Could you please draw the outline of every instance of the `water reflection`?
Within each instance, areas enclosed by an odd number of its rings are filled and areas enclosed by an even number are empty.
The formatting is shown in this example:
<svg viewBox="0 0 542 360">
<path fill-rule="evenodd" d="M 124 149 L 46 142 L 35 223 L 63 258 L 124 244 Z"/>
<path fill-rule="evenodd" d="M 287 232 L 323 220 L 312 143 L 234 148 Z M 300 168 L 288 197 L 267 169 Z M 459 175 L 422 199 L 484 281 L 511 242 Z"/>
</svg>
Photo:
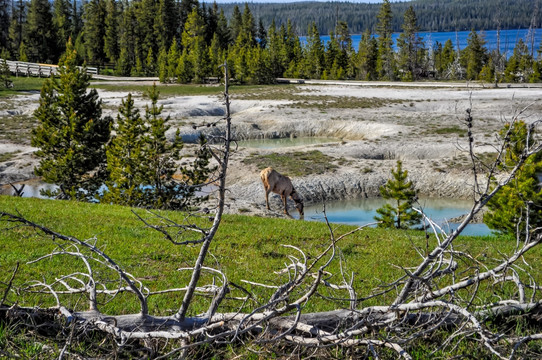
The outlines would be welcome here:
<svg viewBox="0 0 542 360">
<path fill-rule="evenodd" d="M 327 143 L 336 143 L 341 141 L 335 138 L 317 137 L 297 137 L 295 138 L 286 138 L 264 139 L 255 139 L 238 141 L 239 146 L 251 148 L 270 149 L 285 147 L 303 146 L 312 145 L 322 144 Z"/>
<path fill-rule="evenodd" d="M 15 183 L 13 184 L 19 191 L 23 184 L 24 186 L 22 196 L 25 197 L 48 198 L 40 194 L 40 190 L 49 190 L 53 191 L 59 187 L 57 185 L 45 183 L 40 180 L 36 178 L 25 181 Z M 0 186 L 0 195 L 15 195 L 15 191 L 12 186 L 8 184 Z"/>
<path fill-rule="evenodd" d="M 360 199 L 337 201 L 326 203 L 326 214 L 329 221 L 335 223 L 354 225 L 363 225 L 376 222 L 373 217 L 377 215 L 376 210 L 385 204 L 385 200 L 381 198 L 370 198 L 366 199 Z M 432 198 L 421 198 L 420 204 L 426 214 L 438 224 L 442 226 L 445 231 L 457 228 L 458 223 L 448 223 L 449 219 L 459 217 L 467 213 L 472 208 L 472 202 L 468 200 Z M 305 207 L 305 220 L 320 221 L 324 221 L 323 209 L 323 205 L 310 205 Z M 489 235 L 492 231 L 484 224 L 469 224 L 466 229 L 461 233 L 464 235 Z"/>
<path fill-rule="evenodd" d="M 23 185 L 24 185 L 22 192 L 22 197 L 49 198 L 40 194 L 40 190 L 48 190 L 52 191 L 58 189 L 58 186 L 54 184 L 49 184 L 42 181 L 38 178 L 27 180 L 28 181 L 18 182 L 13 184 L 17 190 L 20 190 Z M 209 196 L 212 193 L 218 188 L 215 184 L 210 184 L 202 187 L 197 191 L 195 193 L 196 196 L 201 197 Z M 10 184 L 0 186 L 0 195 L 15 195 L 16 191 Z M 100 194 L 108 188 L 104 185 L 99 189 Z"/>
</svg>

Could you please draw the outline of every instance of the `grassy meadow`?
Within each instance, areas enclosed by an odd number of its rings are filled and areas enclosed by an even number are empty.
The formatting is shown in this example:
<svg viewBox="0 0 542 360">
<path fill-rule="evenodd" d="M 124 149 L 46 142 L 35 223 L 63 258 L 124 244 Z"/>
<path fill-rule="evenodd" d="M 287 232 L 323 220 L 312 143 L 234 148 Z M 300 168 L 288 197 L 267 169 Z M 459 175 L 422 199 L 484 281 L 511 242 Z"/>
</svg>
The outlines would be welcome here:
<svg viewBox="0 0 542 360">
<path fill-rule="evenodd" d="M 110 205 L 0 196 L 0 211 L 21 214 L 31 221 L 45 226 L 61 234 L 75 237 L 81 240 L 90 239 L 101 249 L 152 291 L 185 286 L 190 272 L 175 270 L 193 265 L 199 250 L 199 245 L 177 246 L 165 239 L 162 234 L 145 226 L 132 211 L 151 221 L 150 213 L 143 210 Z M 225 215 L 205 265 L 221 269 L 231 283 L 245 288 L 257 295 L 245 306 L 250 307 L 268 299 L 272 291 L 246 284 L 242 280 L 274 285 L 287 280 L 287 275 L 276 274 L 289 262 L 289 255 L 302 259 L 301 254 L 282 245 L 289 244 L 305 251 L 310 263 L 330 242 L 330 234 L 326 223 L 233 215 Z M 408 268 L 417 264 L 420 258 L 414 247 L 423 253 L 433 245 L 435 240 L 420 231 L 404 231 L 367 228 L 347 237 L 336 244 L 341 251 L 328 271 L 333 274 L 327 280 L 337 283 L 341 282 L 340 265 L 346 270 L 345 275 L 354 274 L 354 286 L 360 299 L 367 296 L 378 286 L 390 282 L 404 273 L 401 267 Z M 27 286 L 29 281 L 45 279 L 50 281 L 63 275 L 84 270 L 82 261 L 64 255 L 44 259 L 36 263 L 27 263 L 51 252 L 63 242 L 42 236 L 36 231 L 8 222 L 1 222 L 0 238 L 0 282 L 8 281 L 17 262 L 21 264 L 14 283 L 15 288 Z M 491 263 L 491 259 L 513 251 L 515 241 L 489 236 L 485 237 L 461 237 L 456 244 L 455 250 L 468 252 L 478 259 Z M 345 298 L 347 294 L 321 287 L 318 296 L 304 306 L 307 312 L 335 309 L 348 306 L 347 301 L 330 301 L 334 298 Z M 138 312 L 135 296 L 124 294 L 115 298 L 102 298 L 102 311 L 113 313 Z M 181 306 L 182 293 L 151 296 L 150 311 L 155 314 L 167 314 Z M 19 305 L 53 305 L 51 295 L 27 294 L 19 298 Z M 237 310 L 241 302 L 233 298 L 245 296 L 243 292 L 232 286 L 232 292 L 220 311 Z M 478 295 L 480 301 L 505 296 L 514 289 L 502 286 L 500 293 L 485 291 L 483 285 Z M 197 314 L 206 310 L 210 298 L 201 295 L 190 309 L 191 314 Z M 84 311 L 87 306 L 83 295 L 64 298 L 68 305 Z M 180 223 L 186 214 L 179 212 L 158 212 L 163 216 Z M 336 237 L 353 229 L 350 225 L 330 225 Z M 535 264 L 540 257 L 540 248 L 525 258 L 528 263 Z M 105 278 L 112 273 L 98 265 L 95 270 L 97 278 Z M 474 271 L 467 262 L 462 264 L 461 276 L 467 276 Z M 362 302 L 363 306 L 381 304 L 385 298 L 378 300 L 373 299 Z M 208 218 L 197 219 L 201 226 L 211 223 Z M 213 282 L 209 274 L 202 279 L 202 284 Z M 115 287 L 118 280 L 114 275 L 110 287 Z M 540 274 L 533 269 L 532 274 L 540 281 Z M 15 302 L 12 292 L 7 299 Z M 0 294 L 6 286 L 0 283 Z M 392 290 L 387 299 L 396 294 Z"/>
</svg>

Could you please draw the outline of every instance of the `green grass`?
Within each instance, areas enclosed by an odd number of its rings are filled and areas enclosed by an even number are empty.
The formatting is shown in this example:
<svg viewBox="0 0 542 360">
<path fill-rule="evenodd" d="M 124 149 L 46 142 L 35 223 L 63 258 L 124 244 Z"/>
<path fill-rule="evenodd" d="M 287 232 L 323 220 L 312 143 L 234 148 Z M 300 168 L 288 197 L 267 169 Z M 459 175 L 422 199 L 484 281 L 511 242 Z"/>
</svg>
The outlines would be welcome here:
<svg viewBox="0 0 542 360">
<path fill-rule="evenodd" d="M 324 154 L 317 150 L 305 152 L 299 151 L 281 154 L 275 153 L 264 155 L 251 154 L 243 160 L 243 163 L 256 165 L 261 170 L 269 166 L 272 167 L 283 174 L 289 176 L 303 176 L 313 174 L 322 174 L 339 168 L 334 162 L 344 163 L 344 159 L 340 158 L 334 158 Z"/>
<path fill-rule="evenodd" d="M 3 87 L 0 87 L 0 97 L 20 94 L 24 92 L 40 91 L 45 78 L 29 77 L 22 77 L 15 78 L 17 77 L 11 77 L 14 87 L 7 89 Z"/>
<path fill-rule="evenodd" d="M 403 100 L 396 100 L 376 98 L 364 98 L 345 96 L 333 96 L 329 95 L 307 94 L 307 89 L 302 89 L 304 93 L 299 95 L 300 89 L 298 85 L 275 85 L 271 86 L 262 86 L 244 89 L 244 93 L 238 93 L 238 98 L 245 100 L 288 100 L 294 103 L 279 107 L 283 107 L 302 109 L 316 109 L 323 111 L 330 109 L 352 109 L 375 108 L 382 107 L 387 105 L 396 104 L 404 102 Z"/>
<path fill-rule="evenodd" d="M 144 226 L 128 208 L 118 206 L 0 196 L 0 211 L 19 212 L 32 221 L 46 226 L 60 233 L 82 239 L 96 239 L 97 245 L 124 268 L 152 290 L 184 286 L 188 280 L 188 272 L 177 272 L 178 267 L 192 267 L 199 250 L 199 246 L 176 246 L 164 239 L 161 234 Z M 258 295 L 257 301 L 265 301 L 271 292 L 242 283 L 243 279 L 270 284 L 286 280 L 285 276 L 276 274 L 288 261 L 288 255 L 299 257 L 298 253 L 281 245 L 288 244 L 304 250 L 310 259 L 314 259 L 329 243 L 329 232 L 324 223 L 306 221 L 275 219 L 237 215 L 226 215 L 223 219 L 220 229 L 211 247 L 207 265 L 212 266 L 218 263 L 230 281 L 254 291 Z M 356 273 L 354 284 L 360 296 L 365 296 L 380 284 L 392 281 L 404 272 L 396 266 L 411 267 L 420 261 L 412 245 L 426 250 L 426 237 L 419 231 L 401 231 L 370 228 L 357 233 L 343 240 L 339 245 L 345 260 L 348 274 Z M 15 280 L 18 288 L 31 279 L 53 279 L 67 273 L 84 270 L 83 263 L 67 256 L 51 258 L 31 265 L 27 262 L 49 253 L 56 247 L 54 242 L 27 228 L 20 228 L 8 223 L 1 223 L 0 239 L 0 281 L 6 282 L 17 262 L 22 264 Z M 487 258 L 511 251 L 516 242 L 490 237 L 465 237 L 456 244 L 455 250 L 467 251 L 474 255 L 484 253 Z M 101 308 L 106 311 L 126 313 L 138 311 L 137 303 L 132 295 L 123 295 L 113 299 L 102 298 L 101 301 L 112 300 Z M 150 305 L 151 312 L 163 314 L 179 307 L 180 293 L 151 298 Z M 329 310 L 348 304 L 327 301 L 319 296 L 306 305 L 305 311 Z M 52 305 L 50 296 L 29 294 L 18 298 L 20 305 Z M 206 310 L 209 299 L 201 296 L 191 307 L 191 313 L 196 314 Z M 86 303 L 83 297 L 64 298 L 68 306 L 85 310 Z M 235 310 L 240 302 L 231 299 L 224 302 L 222 311 Z M 184 214 L 177 212 L 159 212 L 175 221 L 182 222 Z M 320 295 L 343 298 L 345 294 L 322 288 Z M 353 228 L 349 226 L 334 224 L 333 228 L 339 235 Z M 478 299 L 489 298 L 504 294 L 485 293 L 482 285 Z M 526 258 L 528 262 L 535 263 L 540 254 L 539 248 Z M 111 271 L 98 267 L 97 274 L 101 277 L 111 275 Z M 339 274 L 339 263 L 337 260 L 328 271 Z M 206 274 L 201 280 L 208 283 L 213 280 Z M 139 214 L 149 217 L 145 210 L 136 210 Z M 374 305 L 376 300 L 369 300 L 363 305 Z M 201 219 L 200 225 L 210 224 L 207 219 Z M 234 289 L 232 296 L 243 296 Z M 341 281 L 336 276 L 330 281 Z M 4 288 L 0 283 L 0 295 Z M 16 300 L 10 295 L 11 302 Z M 536 270 L 535 277 L 540 278 Z"/>
<path fill-rule="evenodd" d="M 20 213 L 32 221 L 44 225 L 60 233 L 82 239 L 89 239 L 152 291 L 185 286 L 189 279 L 189 273 L 176 271 L 180 268 L 193 266 L 200 246 L 176 246 L 164 239 L 159 233 L 144 226 L 128 208 L 118 206 L 0 196 L 0 211 Z M 271 291 L 244 283 L 243 279 L 259 283 L 278 285 L 288 280 L 286 276 L 276 274 L 290 261 L 288 256 L 301 257 L 299 253 L 281 245 L 286 244 L 296 246 L 307 254 L 310 263 L 330 242 L 329 230 L 324 223 L 232 215 L 226 215 L 213 242 L 205 265 L 219 268 L 227 275 L 232 291 L 220 307 L 220 312 L 237 311 L 242 302 L 232 298 L 246 295 L 232 285 L 239 285 L 254 293 L 256 297 L 245 303 L 244 312 L 269 299 Z M 423 233 L 416 231 L 403 231 L 368 228 L 341 240 L 337 245 L 343 260 L 341 265 L 337 259 L 327 270 L 335 275 L 325 279 L 337 283 L 341 281 L 340 265 L 346 275 L 355 274 L 353 285 L 359 297 L 367 296 L 374 289 L 404 274 L 404 270 L 419 264 L 420 258 L 414 247 L 425 253 L 435 244 L 433 239 L 426 239 Z M 14 282 L 14 289 L 22 288 L 31 280 L 45 280 L 51 282 L 61 276 L 86 269 L 82 262 L 68 256 L 48 258 L 33 264 L 27 263 L 51 252 L 61 241 L 41 236 L 37 231 L 0 221 L 0 296 L 3 292 L 17 262 L 21 265 Z M 516 241 L 489 237 L 461 237 L 456 241 L 454 251 L 468 252 L 478 260 L 490 263 L 492 258 L 498 258 L 513 251 Z M 0 322 L 0 346 L 30 357 L 36 356 L 45 340 L 35 341 L 31 334 L 24 334 Z M 325 311 L 349 306 L 346 301 L 331 301 L 330 298 L 345 298 L 347 294 L 321 287 L 315 297 L 303 306 L 303 312 Z M 138 312 L 137 302 L 134 296 L 125 294 L 112 298 L 99 296 L 100 310 L 111 314 Z M 152 314 L 170 315 L 179 308 L 183 293 L 150 297 L 149 309 Z M 443 330 L 430 338 L 417 341 L 407 350 L 417 358 L 429 358 L 430 352 L 450 335 Z M 508 297 L 515 292 L 515 288 L 501 285 L 491 288 L 483 284 L 478 290 L 473 305 Z M 17 297 L 18 306 L 38 305 L 42 307 L 54 305 L 51 295 L 24 294 Z M 62 302 L 71 309 L 87 310 L 86 296 L 60 296 Z M 540 248 L 525 256 L 525 261 L 533 265 L 531 272 L 536 282 L 542 280 L 538 264 L 541 254 Z M 477 353 L 482 359 L 487 354 L 484 349 L 471 342 L 458 345 L 452 354 Z M 200 314 L 206 310 L 210 300 L 204 296 L 197 296 L 189 309 L 189 315 Z M 459 264 L 458 277 L 463 278 L 476 272 L 472 264 L 456 258 Z M 362 301 L 361 307 L 388 303 L 395 296 L 393 291 L 381 298 Z M 103 279 L 112 273 L 93 262 L 96 279 Z M 185 213 L 161 211 L 158 213 L 180 223 Z M 82 342 L 72 346 L 74 350 L 90 354 L 97 350 Z M 352 226 L 332 225 L 335 234 L 339 235 L 351 230 Z M 214 280 L 205 273 L 199 284 L 209 284 Z M 347 355 L 339 349 L 332 350 L 340 359 Z M 14 303 L 16 299 L 13 292 L 8 295 L 8 303 Z M 461 290 L 454 294 L 459 297 L 471 298 Z M 199 220 L 201 226 L 209 225 L 209 219 L 204 218 Z M 52 359 L 55 346 L 53 342 L 53 352 L 40 355 Z M 447 358 L 450 354 L 439 350 L 438 355 Z M 111 287 L 115 287 L 117 277 L 113 275 Z M 138 209 L 140 215 L 149 217 L 144 210 Z M 382 358 L 393 359 L 395 353 Z M 532 279 L 522 277 L 524 284 Z M 237 353 L 247 350 L 234 348 Z"/>
<path fill-rule="evenodd" d="M 161 84 L 157 82 L 156 85 L 159 87 L 160 95 L 164 97 L 171 96 L 187 96 L 204 95 L 219 96 L 223 90 L 223 85 L 219 84 L 208 85 L 188 84 Z M 90 87 L 110 91 L 120 91 L 136 93 L 144 93 L 151 87 L 148 85 L 144 85 L 134 82 L 129 84 L 123 83 L 115 84 L 114 82 L 106 84 L 102 82 L 98 84 L 91 82 Z M 242 86 L 236 85 L 238 86 L 230 86 L 229 89 L 230 95 L 242 95 L 254 92 L 264 91 L 264 86 L 254 86 L 250 85 Z"/>
</svg>

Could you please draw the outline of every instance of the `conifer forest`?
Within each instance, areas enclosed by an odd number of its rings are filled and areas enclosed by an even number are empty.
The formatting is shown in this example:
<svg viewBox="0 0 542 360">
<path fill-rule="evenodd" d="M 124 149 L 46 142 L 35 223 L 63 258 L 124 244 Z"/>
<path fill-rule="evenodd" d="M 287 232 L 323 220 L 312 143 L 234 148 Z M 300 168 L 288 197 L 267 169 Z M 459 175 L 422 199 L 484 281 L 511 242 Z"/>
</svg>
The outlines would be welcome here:
<svg viewBox="0 0 542 360">
<path fill-rule="evenodd" d="M 513 2 L 496 1 L 484 2 L 434 1 L 422 0 L 393 4 L 386 0 L 380 4 L 344 3 L 228 4 L 223 5 L 209 4 L 195 0 L 138 0 L 134 1 L 92 0 L 83 3 L 67 0 L 18 0 L 14 1 L 0 0 L 0 49 L 3 59 L 56 64 L 71 38 L 76 49 L 79 63 L 99 67 L 102 74 L 126 76 L 158 76 L 162 82 L 199 83 L 221 75 L 218 65 L 228 61 L 233 79 L 240 83 L 273 83 L 280 77 L 315 79 L 395 80 L 408 81 L 424 79 L 481 80 L 492 82 L 537 82 L 541 80 L 540 70 L 541 62 L 540 54 L 534 51 L 533 39 L 518 39 L 511 54 L 505 55 L 496 50 L 489 51 L 481 29 L 539 28 L 538 3 L 526 0 Z M 427 48 L 417 33 L 421 31 L 470 30 L 467 46 L 461 49 L 451 40 Z M 351 33 L 363 33 L 356 52 L 352 42 Z M 395 32 L 401 32 L 395 47 L 390 36 Z M 324 43 L 319 36 L 330 34 L 330 41 Z M 300 42 L 299 35 L 306 35 L 306 42 Z"/>
</svg>

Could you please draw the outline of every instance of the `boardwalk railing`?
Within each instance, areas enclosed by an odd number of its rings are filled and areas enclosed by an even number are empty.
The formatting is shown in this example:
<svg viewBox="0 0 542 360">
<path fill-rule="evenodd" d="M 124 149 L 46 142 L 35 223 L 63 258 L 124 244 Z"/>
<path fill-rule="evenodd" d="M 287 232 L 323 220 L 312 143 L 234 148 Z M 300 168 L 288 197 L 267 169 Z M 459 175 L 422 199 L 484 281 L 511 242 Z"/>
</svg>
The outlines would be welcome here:
<svg viewBox="0 0 542 360">
<path fill-rule="evenodd" d="M 43 77 L 47 77 L 58 74 L 58 65 L 43 64 L 6 60 L 11 72 L 17 76 L 19 75 L 32 76 Z M 87 73 L 95 75 L 99 74 L 98 73 L 98 68 L 94 67 L 87 67 Z"/>
</svg>

